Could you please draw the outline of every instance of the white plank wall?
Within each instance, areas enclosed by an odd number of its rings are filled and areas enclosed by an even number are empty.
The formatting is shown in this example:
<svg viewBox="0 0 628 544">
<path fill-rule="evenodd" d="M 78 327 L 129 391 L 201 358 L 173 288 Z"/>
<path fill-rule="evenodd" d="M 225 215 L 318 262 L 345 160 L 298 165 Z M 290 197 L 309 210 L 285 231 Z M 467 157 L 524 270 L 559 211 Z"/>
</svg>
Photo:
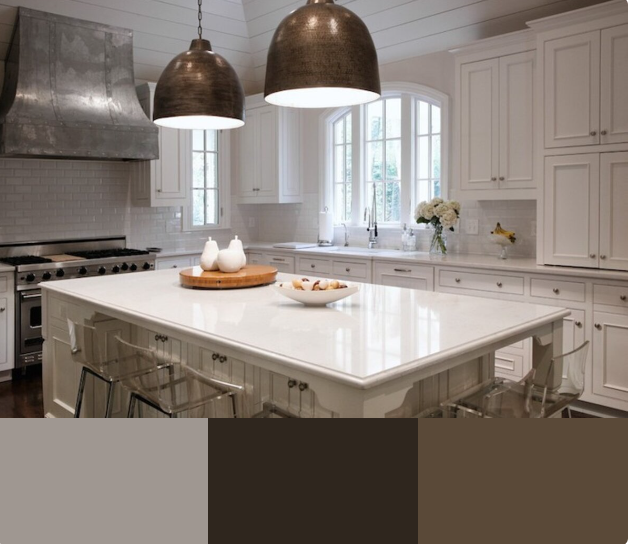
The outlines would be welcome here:
<svg viewBox="0 0 628 544">
<path fill-rule="evenodd" d="M 480 39 L 523 29 L 527 21 L 600 3 L 604 0 L 336 0 L 363 18 L 373 35 L 378 51 L 381 65 L 448 49 Z M 196 35 L 196 0 L 0 0 L 0 62 L 5 59 L 12 34 L 18 5 L 132 29 L 135 36 L 136 78 L 141 81 L 156 81 L 167 64 L 174 56 L 185 50 Z M 248 95 L 263 90 L 267 52 L 274 32 L 281 20 L 293 10 L 305 5 L 305 0 L 203 0 L 204 32 L 216 51 L 226 57 L 237 71 Z"/>
</svg>

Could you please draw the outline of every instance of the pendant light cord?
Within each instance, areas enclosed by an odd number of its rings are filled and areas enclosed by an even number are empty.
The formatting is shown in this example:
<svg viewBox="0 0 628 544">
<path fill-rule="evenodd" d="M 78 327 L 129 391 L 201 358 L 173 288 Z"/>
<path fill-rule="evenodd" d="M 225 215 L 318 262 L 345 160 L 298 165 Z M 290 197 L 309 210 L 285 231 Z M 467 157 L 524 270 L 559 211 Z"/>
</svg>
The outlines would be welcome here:
<svg viewBox="0 0 628 544">
<path fill-rule="evenodd" d="M 202 20 L 203 16 L 202 11 L 202 0 L 198 0 L 199 11 L 198 16 L 199 24 L 198 29 L 199 39 L 202 39 L 202 33 L 203 29 L 202 28 Z"/>
</svg>

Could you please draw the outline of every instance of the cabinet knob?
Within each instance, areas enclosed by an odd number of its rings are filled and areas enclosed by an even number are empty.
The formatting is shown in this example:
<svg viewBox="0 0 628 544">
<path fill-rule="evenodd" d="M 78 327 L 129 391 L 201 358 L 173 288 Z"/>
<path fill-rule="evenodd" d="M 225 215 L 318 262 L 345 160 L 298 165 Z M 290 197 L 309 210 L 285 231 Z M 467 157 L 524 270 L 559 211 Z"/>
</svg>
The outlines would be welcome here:
<svg viewBox="0 0 628 544">
<path fill-rule="evenodd" d="M 589 134 L 593 137 L 597 136 L 597 131 L 593 131 Z"/>
<path fill-rule="evenodd" d="M 346 270 L 347 273 L 350 273 L 351 271 L 350 267 L 349 269 L 348 267 Z"/>
<path fill-rule="evenodd" d="M 316 265 L 312 264 L 311 267 L 313 269 L 317 268 L 316 267 Z"/>
<path fill-rule="evenodd" d="M 602 132 L 601 130 L 601 135 L 604 136 L 605 136 L 609 133 L 608 132 L 607 130 L 603 130 Z"/>
<path fill-rule="evenodd" d="M 288 383 L 288 387 L 291 389 L 295 388 L 298 384 L 299 383 L 295 380 L 289 380 Z"/>
<path fill-rule="evenodd" d="M 620 300 L 624 302 L 626 302 L 628 299 L 628 297 L 625 295 L 621 296 L 620 295 Z M 1 310 L 4 311 L 4 309 Z"/>
<path fill-rule="evenodd" d="M 309 388 L 309 384 L 305 383 L 301 383 L 300 382 L 299 387 L 300 392 L 304 392 Z"/>
<path fill-rule="evenodd" d="M 602 260 L 606 260 L 607 258 L 607 256 L 605 255 L 601 255 L 600 258 Z"/>
<path fill-rule="evenodd" d="M 497 181 L 497 177 L 492 177 L 491 180 L 492 182 L 496 182 Z"/>
<path fill-rule="evenodd" d="M 501 282 L 497 282 L 497 286 L 498 288 L 502 288 L 503 287 L 503 283 Z"/>
<path fill-rule="evenodd" d="M 212 359 L 214 362 L 218 360 L 220 356 L 219 354 L 215 353 L 212 354 Z"/>
<path fill-rule="evenodd" d="M 157 192 L 160 193 L 163 191 L 160 189 L 158 189 Z"/>
<path fill-rule="evenodd" d="M 594 259 L 598 256 L 595 254 L 590 254 L 590 258 L 593 259 Z"/>
<path fill-rule="evenodd" d="M 225 356 L 221 356 L 219 357 L 219 361 L 221 364 L 225 364 L 227 362 L 228 358 Z"/>
<path fill-rule="evenodd" d="M 461 284 L 461 280 L 460 278 L 456 278 L 455 281 L 455 282 L 459 284 L 460 282 Z"/>
<path fill-rule="evenodd" d="M 6 308 L 0 308 L 0 313 L 4 313 L 6 310 Z"/>
<path fill-rule="evenodd" d="M 601 331 L 603 327 L 602 326 L 601 324 L 595 324 L 595 327 L 596 329 Z"/>
<path fill-rule="evenodd" d="M 560 289 L 556 288 L 553 289 L 554 294 L 559 295 L 560 293 Z"/>
<path fill-rule="evenodd" d="M 583 323 L 579 321 L 577 321 L 576 320 L 575 325 L 577 328 L 581 328 L 583 327 Z"/>
<path fill-rule="evenodd" d="M 501 181 L 505 181 L 505 176 L 504 178 L 503 176 L 498 179 Z"/>
</svg>

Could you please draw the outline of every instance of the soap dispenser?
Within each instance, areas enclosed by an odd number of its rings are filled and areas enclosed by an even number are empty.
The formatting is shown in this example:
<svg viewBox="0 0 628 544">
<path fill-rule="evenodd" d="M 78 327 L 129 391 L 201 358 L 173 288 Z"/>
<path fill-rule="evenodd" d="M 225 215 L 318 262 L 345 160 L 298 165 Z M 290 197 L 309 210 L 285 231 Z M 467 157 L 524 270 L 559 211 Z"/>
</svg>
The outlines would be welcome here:
<svg viewBox="0 0 628 544">
<path fill-rule="evenodd" d="M 217 242 L 210 237 L 208 241 L 205 245 L 203 253 L 201 257 L 201 268 L 205 271 L 218 271 L 219 269 L 217 259 L 218 259 L 219 249 Z"/>
<path fill-rule="evenodd" d="M 402 251 L 408 251 L 408 235 L 407 224 L 404 224 L 403 229 L 401 240 L 401 247 Z"/>
<path fill-rule="evenodd" d="M 246 256 L 242 242 L 236 234 L 234 241 L 233 239 L 230 243 L 229 248 L 230 251 L 236 251 L 240 253 L 242 258 L 242 268 L 247 265 L 247 260 Z"/>
</svg>

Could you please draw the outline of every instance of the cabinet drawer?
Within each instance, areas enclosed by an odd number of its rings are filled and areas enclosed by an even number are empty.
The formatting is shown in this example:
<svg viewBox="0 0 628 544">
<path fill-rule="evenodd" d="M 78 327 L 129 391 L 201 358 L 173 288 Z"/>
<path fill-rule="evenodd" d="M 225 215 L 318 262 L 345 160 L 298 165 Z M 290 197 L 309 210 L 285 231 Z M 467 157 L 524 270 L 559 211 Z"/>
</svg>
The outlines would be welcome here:
<svg viewBox="0 0 628 544">
<path fill-rule="evenodd" d="M 605 305 L 622 307 L 628 309 L 628 287 L 596 285 L 594 287 L 594 304 L 599 305 Z"/>
<path fill-rule="evenodd" d="M 186 268 L 192 266 L 192 259 L 189 257 L 181 257 L 177 258 L 158 259 L 156 263 L 156 270 L 163 270 L 177 268 Z"/>
<path fill-rule="evenodd" d="M 264 261 L 263 254 L 259 253 L 247 253 L 247 263 L 251 265 L 263 265 Z"/>
<path fill-rule="evenodd" d="M 367 264 L 361 263 L 357 263 L 334 261 L 333 266 L 333 271 L 334 275 L 358 279 L 368 279 L 368 268 Z"/>
<path fill-rule="evenodd" d="M 558 300 L 581 302 L 585 302 L 585 295 L 586 291 L 584 283 L 549 280 L 531 279 L 531 297 L 546 298 Z"/>
<path fill-rule="evenodd" d="M 414 265 L 410 265 L 406 263 L 375 263 L 374 268 L 374 279 L 377 284 L 432 291 L 434 286 L 434 269 L 430 267 Z"/>
<path fill-rule="evenodd" d="M 457 272 L 444 270 L 440 272 L 439 283 L 441 287 L 497 293 L 520 295 L 524 295 L 524 278 L 522 277 L 468 273 L 469 272 Z"/>
<path fill-rule="evenodd" d="M 524 375 L 524 356 L 504 350 L 505 351 L 499 351 L 495 353 L 495 372 L 498 377 L 504 377 L 512 379 L 521 379 Z"/>
<path fill-rule="evenodd" d="M 308 274 L 330 274 L 332 269 L 331 261 L 318 259 L 299 259 L 299 273 Z"/>
<path fill-rule="evenodd" d="M 277 268 L 280 272 L 294 274 L 295 272 L 295 258 L 291 256 L 286 256 L 274 254 L 267 254 L 266 257 L 266 263 L 270 266 Z"/>
</svg>

